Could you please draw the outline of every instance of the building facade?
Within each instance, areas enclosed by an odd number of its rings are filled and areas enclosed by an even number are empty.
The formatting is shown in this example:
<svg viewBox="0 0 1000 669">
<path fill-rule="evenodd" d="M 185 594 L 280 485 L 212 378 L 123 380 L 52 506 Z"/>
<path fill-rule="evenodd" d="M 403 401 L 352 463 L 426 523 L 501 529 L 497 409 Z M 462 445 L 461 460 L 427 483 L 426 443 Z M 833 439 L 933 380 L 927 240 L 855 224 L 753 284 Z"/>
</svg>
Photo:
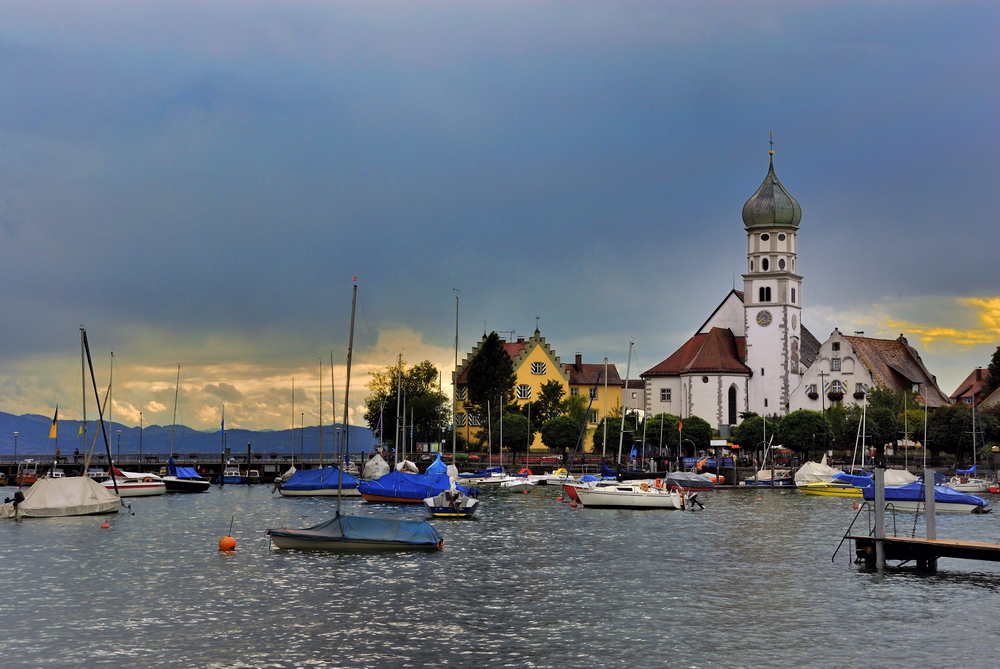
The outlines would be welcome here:
<svg viewBox="0 0 1000 669">
<path fill-rule="evenodd" d="M 504 348 L 514 364 L 515 377 L 514 400 L 521 407 L 537 399 L 542 387 L 550 381 L 557 381 L 564 389 L 564 397 L 583 395 L 590 407 L 587 430 L 584 438 L 584 448 L 592 445 L 592 432 L 604 417 L 622 406 L 624 384 L 614 364 L 606 363 L 583 363 L 581 354 L 577 353 L 572 363 L 564 363 L 536 328 L 531 338 L 518 337 L 515 341 L 504 342 Z M 469 366 L 487 339 L 486 334 L 463 360 L 452 376 L 455 387 L 455 403 L 454 410 L 456 430 L 468 443 L 475 441 L 477 433 L 488 426 L 468 411 L 466 405 L 468 397 L 467 374 Z M 540 435 L 536 433 L 531 449 L 544 449 Z"/>
</svg>

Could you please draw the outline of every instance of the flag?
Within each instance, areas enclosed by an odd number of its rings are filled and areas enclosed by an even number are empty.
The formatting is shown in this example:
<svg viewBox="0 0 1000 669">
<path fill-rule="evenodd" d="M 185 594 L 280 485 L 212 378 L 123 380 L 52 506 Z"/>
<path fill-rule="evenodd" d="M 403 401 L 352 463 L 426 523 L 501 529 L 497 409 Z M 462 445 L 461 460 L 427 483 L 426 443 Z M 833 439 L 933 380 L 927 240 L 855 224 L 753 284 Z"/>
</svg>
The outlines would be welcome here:
<svg viewBox="0 0 1000 669">
<path fill-rule="evenodd" d="M 224 403 L 222 408 L 221 429 L 221 435 L 225 436 L 225 407 Z"/>
<path fill-rule="evenodd" d="M 682 421 L 678 421 L 678 430 L 681 431 L 682 431 L 683 428 Z"/>
<path fill-rule="evenodd" d="M 82 436 L 83 434 L 83 424 L 81 423 L 78 429 L 78 436 Z"/>
<path fill-rule="evenodd" d="M 57 425 L 58 405 L 57 405 L 51 425 L 49 434 L 49 438 L 52 439 L 57 438 Z"/>
</svg>

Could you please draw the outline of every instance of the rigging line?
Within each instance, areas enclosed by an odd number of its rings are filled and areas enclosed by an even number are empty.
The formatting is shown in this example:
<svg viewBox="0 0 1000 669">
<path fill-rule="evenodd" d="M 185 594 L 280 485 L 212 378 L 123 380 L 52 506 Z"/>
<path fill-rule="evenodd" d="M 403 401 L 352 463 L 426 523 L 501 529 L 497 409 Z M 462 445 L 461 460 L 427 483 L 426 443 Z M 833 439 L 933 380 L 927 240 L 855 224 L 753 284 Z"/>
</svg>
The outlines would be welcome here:
<svg viewBox="0 0 1000 669">
<path fill-rule="evenodd" d="M 373 350 L 375 347 L 375 342 L 371 326 L 366 313 L 363 301 L 362 300 L 360 305 L 362 313 L 368 332 L 371 343 Z"/>
</svg>

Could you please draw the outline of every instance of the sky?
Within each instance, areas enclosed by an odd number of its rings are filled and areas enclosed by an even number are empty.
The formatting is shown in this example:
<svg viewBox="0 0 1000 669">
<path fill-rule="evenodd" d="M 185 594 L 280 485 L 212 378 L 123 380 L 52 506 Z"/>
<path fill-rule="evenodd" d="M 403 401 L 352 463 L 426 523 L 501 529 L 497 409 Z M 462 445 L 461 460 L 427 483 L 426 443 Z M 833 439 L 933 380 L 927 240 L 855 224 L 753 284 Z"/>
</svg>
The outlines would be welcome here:
<svg viewBox="0 0 1000 669">
<path fill-rule="evenodd" d="M 360 424 L 369 372 L 403 361 L 437 363 L 449 394 L 458 313 L 460 359 L 489 331 L 529 337 L 537 326 L 561 358 L 616 364 L 623 375 L 633 341 L 632 378 L 668 356 L 698 329 L 746 270 L 742 206 L 765 178 L 772 131 L 775 172 L 803 209 L 798 238 L 804 324 L 823 342 L 834 329 L 885 338 L 908 337 L 947 395 L 977 366 L 987 366 L 1000 341 L 1000 289 L 991 273 L 1000 243 L 1000 81 L 1000 3 L 956 0 L 615 2 L 569 1 L 91 0 L 0 3 L 0 412 L 81 416 L 80 327 L 86 327 L 100 389 L 112 388 L 111 418 L 129 425 L 181 423 L 204 430 L 226 427 L 284 429 L 342 418 L 353 281 L 359 286 L 349 408 L 351 424 Z"/>
</svg>

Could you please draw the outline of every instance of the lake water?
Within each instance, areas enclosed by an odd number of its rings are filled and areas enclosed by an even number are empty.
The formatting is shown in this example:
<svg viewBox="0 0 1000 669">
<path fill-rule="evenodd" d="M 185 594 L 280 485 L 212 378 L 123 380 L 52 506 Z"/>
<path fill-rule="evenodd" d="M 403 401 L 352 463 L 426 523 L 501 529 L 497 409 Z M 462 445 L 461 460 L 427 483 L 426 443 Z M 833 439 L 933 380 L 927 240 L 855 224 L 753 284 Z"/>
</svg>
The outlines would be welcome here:
<svg viewBox="0 0 1000 669">
<path fill-rule="evenodd" d="M 941 559 L 937 576 L 892 570 L 884 575 L 862 572 L 845 543 L 834 563 L 830 558 L 855 515 L 851 500 L 747 489 L 720 490 L 700 496 L 707 507 L 699 511 L 634 511 L 575 508 L 555 500 L 559 489 L 540 487 L 528 494 L 484 492 L 477 521 L 432 520 L 446 539 L 443 551 L 426 553 L 332 555 L 270 549 L 262 530 L 268 527 L 304 527 L 331 517 L 334 501 L 322 498 L 281 498 L 267 486 L 226 486 L 201 495 L 170 495 L 129 500 L 135 515 L 0 521 L 0 565 L 3 571 L 3 604 L 0 610 L 0 661 L 3 667 L 640 667 L 922 667 L 995 665 L 1000 611 L 1000 564 Z M 938 515 L 938 537 L 1000 542 L 1000 515 L 969 515 Z M 348 502 L 346 512 L 424 518 L 424 509 Z M 899 533 L 923 535 L 923 520 L 899 514 Z M 231 531 L 239 545 L 231 555 L 217 551 L 218 539 Z"/>
</svg>

